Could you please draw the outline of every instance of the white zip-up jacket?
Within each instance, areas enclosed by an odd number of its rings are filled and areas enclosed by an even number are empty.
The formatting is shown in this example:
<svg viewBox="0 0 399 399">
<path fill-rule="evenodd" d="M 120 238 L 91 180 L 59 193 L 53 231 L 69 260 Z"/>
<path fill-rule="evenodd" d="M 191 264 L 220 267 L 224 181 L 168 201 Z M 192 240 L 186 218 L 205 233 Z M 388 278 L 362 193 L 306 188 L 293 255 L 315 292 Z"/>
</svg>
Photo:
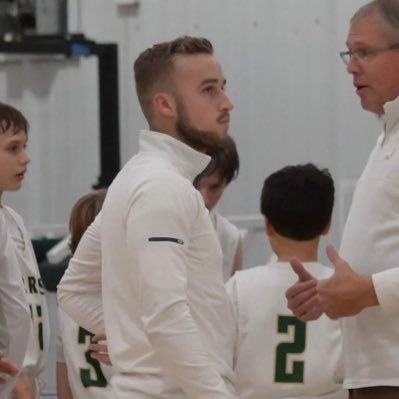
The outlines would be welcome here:
<svg viewBox="0 0 399 399">
<path fill-rule="evenodd" d="M 384 105 L 385 113 L 384 118 L 385 128 L 369 158 L 368 162 L 357 184 L 352 204 L 343 234 L 340 255 L 360 274 L 368 275 L 372 274 L 376 290 L 381 306 L 368 308 L 355 316 L 342 319 L 343 334 L 345 377 L 345 388 L 356 388 L 376 386 L 399 386 L 399 301 L 399 272 L 391 269 L 399 266 L 399 98 Z"/>
<path fill-rule="evenodd" d="M 117 398 L 179 398 L 213 399 L 236 398 L 233 382 L 232 359 L 234 340 L 234 320 L 222 279 L 222 254 L 217 237 L 200 194 L 192 185 L 193 179 L 209 164 L 210 158 L 165 134 L 143 131 L 140 137 L 140 152 L 129 161 L 115 179 L 108 191 L 101 215 L 102 290 L 105 325 L 110 355 L 116 371 L 110 382 Z M 61 285 L 60 301 L 63 306 L 71 295 L 71 287 L 67 288 L 68 273 Z M 100 318 L 94 316 L 93 320 L 100 326 Z M 64 308 L 74 318 L 67 304 Z M 80 244 L 75 254 L 79 256 Z"/>
</svg>

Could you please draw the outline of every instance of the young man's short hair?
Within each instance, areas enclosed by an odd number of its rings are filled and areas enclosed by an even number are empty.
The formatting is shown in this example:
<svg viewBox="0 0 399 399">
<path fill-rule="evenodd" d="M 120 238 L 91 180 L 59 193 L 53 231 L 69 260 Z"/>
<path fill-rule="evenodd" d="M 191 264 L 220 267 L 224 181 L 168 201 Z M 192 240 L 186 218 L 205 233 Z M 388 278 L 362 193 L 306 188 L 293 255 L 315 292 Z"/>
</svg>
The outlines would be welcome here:
<svg viewBox="0 0 399 399">
<path fill-rule="evenodd" d="M 0 102 L 0 135 L 10 131 L 14 134 L 19 133 L 17 132 L 24 131 L 27 135 L 29 125 L 27 120 L 20 111 L 10 105 Z"/>
<path fill-rule="evenodd" d="M 173 60 L 176 55 L 213 54 L 213 48 L 211 42 L 204 38 L 184 36 L 171 41 L 156 44 L 142 52 L 135 61 L 134 66 L 134 74 L 138 99 L 144 114 L 148 121 L 150 114 L 151 99 L 154 91 L 167 84 L 173 81 Z"/>
<path fill-rule="evenodd" d="M 228 135 L 222 143 L 212 147 L 205 153 L 213 159 L 211 163 L 201 174 L 196 177 L 194 185 L 196 185 L 201 179 L 210 175 L 217 171 L 226 184 L 227 185 L 238 176 L 240 163 L 238 153 L 234 139 Z"/>
<path fill-rule="evenodd" d="M 266 217 L 278 234 L 291 239 L 299 241 L 311 240 L 321 235 L 331 219 L 334 200 L 334 183 L 328 169 L 319 169 L 314 165 L 309 163 L 304 165 L 288 166 L 272 174 L 265 180 L 261 197 L 261 212 Z"/>
</svg>

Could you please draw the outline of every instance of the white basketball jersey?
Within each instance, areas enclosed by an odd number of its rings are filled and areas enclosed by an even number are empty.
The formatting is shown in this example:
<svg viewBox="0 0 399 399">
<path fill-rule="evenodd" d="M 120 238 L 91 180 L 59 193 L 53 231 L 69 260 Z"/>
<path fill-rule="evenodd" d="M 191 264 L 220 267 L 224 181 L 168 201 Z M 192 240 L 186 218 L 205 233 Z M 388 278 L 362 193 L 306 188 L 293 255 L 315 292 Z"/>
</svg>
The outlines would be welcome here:
<svg viewBox="0 0 399 399">
<path fill-rule="evenodd" d="M 68 377 L 69 384 L 74 398 L 83 399 L 103 399 L 110 398 L 111 392 L 109 381 L 112 374 L 112 367 L 100 364 L 100 362 L 91 357 L 88 347 L 91 337 L 94 335 L 76 324 L 63 310 L 58 308 L 60 335 L 57 341 L 57 361 L 65 362 L 67 367 Z"/>
<path fill-rule="evenodd" d="M 47 307 L 44 288 L 30 238 L 22 219 L 16 212 L 7 206 L 2 207 L 7 223 L 7 228 L 14 244 L 15 253 L 19 265 L 26 294 L 27 301 L 30 309 L 33 326 L 30 336 L 27 350 L 23 364 L 22 369 L 23 374 L 29 379 L 36 390 L 36 394 L 39 395 L 39 377 L 45 367 L 49 345 L 49 324 Z"/>
<path fill-rule="evenodd" d="M 277 262 L 236 273 L 234 277 L 228 282 L 227 287 L 234 307 L 238 325 L 238 335 L 235 354 L 235 368 L 240 399 L 315 398 L 336 392 L 331 398 L 346 398 L 345 392 L 339 392 L 342 383 L 341 368 L 341 332 L 339 322 L 330 320 L 325 315 L 316 321 L 305 323 L 298 320 L 287 307 L 285 292 L 297 279 L 289 264 Z M 316 278 L 325 278 L 331 275 L 331 269 L 318 263 L 307 263 L 306 267 Z"/>
<path fill-rule="evenodd" d="M 223 255 L 223 278 L 225 282 L 230 278 L 233 272 L 234 264 L 238 245 L 241 237 L 240 232 L 237 227 L 230 222 L 216 211 L 212 210 L 210 213 L 211 220 L 217 234 L 221 247 Z"/>
</svg>

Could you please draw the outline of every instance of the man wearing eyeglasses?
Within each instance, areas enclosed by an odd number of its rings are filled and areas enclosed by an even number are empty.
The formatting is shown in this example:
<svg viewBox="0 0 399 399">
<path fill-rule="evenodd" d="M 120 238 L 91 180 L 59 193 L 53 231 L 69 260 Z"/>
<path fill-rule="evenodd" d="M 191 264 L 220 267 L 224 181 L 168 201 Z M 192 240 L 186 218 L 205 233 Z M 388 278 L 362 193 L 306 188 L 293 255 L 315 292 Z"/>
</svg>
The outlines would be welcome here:
<svg viewBox="0 0 399 399">
<path fill-rule="evenodd" d="M 344 387 L 350 389 L 350 399 L 399 399 L 399 393 L 399 0 L 375 0 L 360 8 L 352 17 L 347 40 L 348 50 L 340 54 L 353 78 L 353 84 L 360 99 L 362 108 L 381 116 L 384 122 L 384 132 L 380 136 L 356 187 L 351 209 L 344 229 L 339 256 L 332 246 L 327 247 L 327 253 L 335 268 L 335 273 L 330 279 L 318 281 L 304 269 L 302 264 L 296 260 L 291 263 L 300 280 L 286 292 L 288 305 L 297 317 L 305 321 L 317 319 L 323 312 L 333 318 L 343 317 L 342 322 L 344 342 L 344 366 L 345 374 Z"/>
</svg>

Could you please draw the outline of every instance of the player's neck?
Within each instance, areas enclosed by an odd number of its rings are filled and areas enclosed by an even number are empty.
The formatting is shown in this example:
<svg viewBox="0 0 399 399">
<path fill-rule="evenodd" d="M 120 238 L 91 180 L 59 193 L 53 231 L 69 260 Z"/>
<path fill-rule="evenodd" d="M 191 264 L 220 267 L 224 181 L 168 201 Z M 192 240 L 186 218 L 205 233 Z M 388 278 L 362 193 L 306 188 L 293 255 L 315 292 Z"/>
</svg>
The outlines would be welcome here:
<svg viewBox="0 0 399 399">
<path fill-rule="evenodd" d="M 272 245 L 273 249 L 277 256 L 279 262 L 286 262 L 290 261 L 294 257 L 303 262 L 318 262 L 318 250 L 319 238 L 314 240 L 306 241 L 297 241 L 281 237 L 279 239 L 275 240 Z"/>
<path fill-rule="evenodd" d="M 293 253 L 292 255 L 286 254 L 288 255 L 283 254 L 285 255 L 278 256 L 277 261 L 280 262 L 288 262 L 294 258 L 295 258 L 302 262 L 318 262 L 318 259 L 317 254 L 313 255 L 307 254 L 303 254 Z"/>
</svg>

